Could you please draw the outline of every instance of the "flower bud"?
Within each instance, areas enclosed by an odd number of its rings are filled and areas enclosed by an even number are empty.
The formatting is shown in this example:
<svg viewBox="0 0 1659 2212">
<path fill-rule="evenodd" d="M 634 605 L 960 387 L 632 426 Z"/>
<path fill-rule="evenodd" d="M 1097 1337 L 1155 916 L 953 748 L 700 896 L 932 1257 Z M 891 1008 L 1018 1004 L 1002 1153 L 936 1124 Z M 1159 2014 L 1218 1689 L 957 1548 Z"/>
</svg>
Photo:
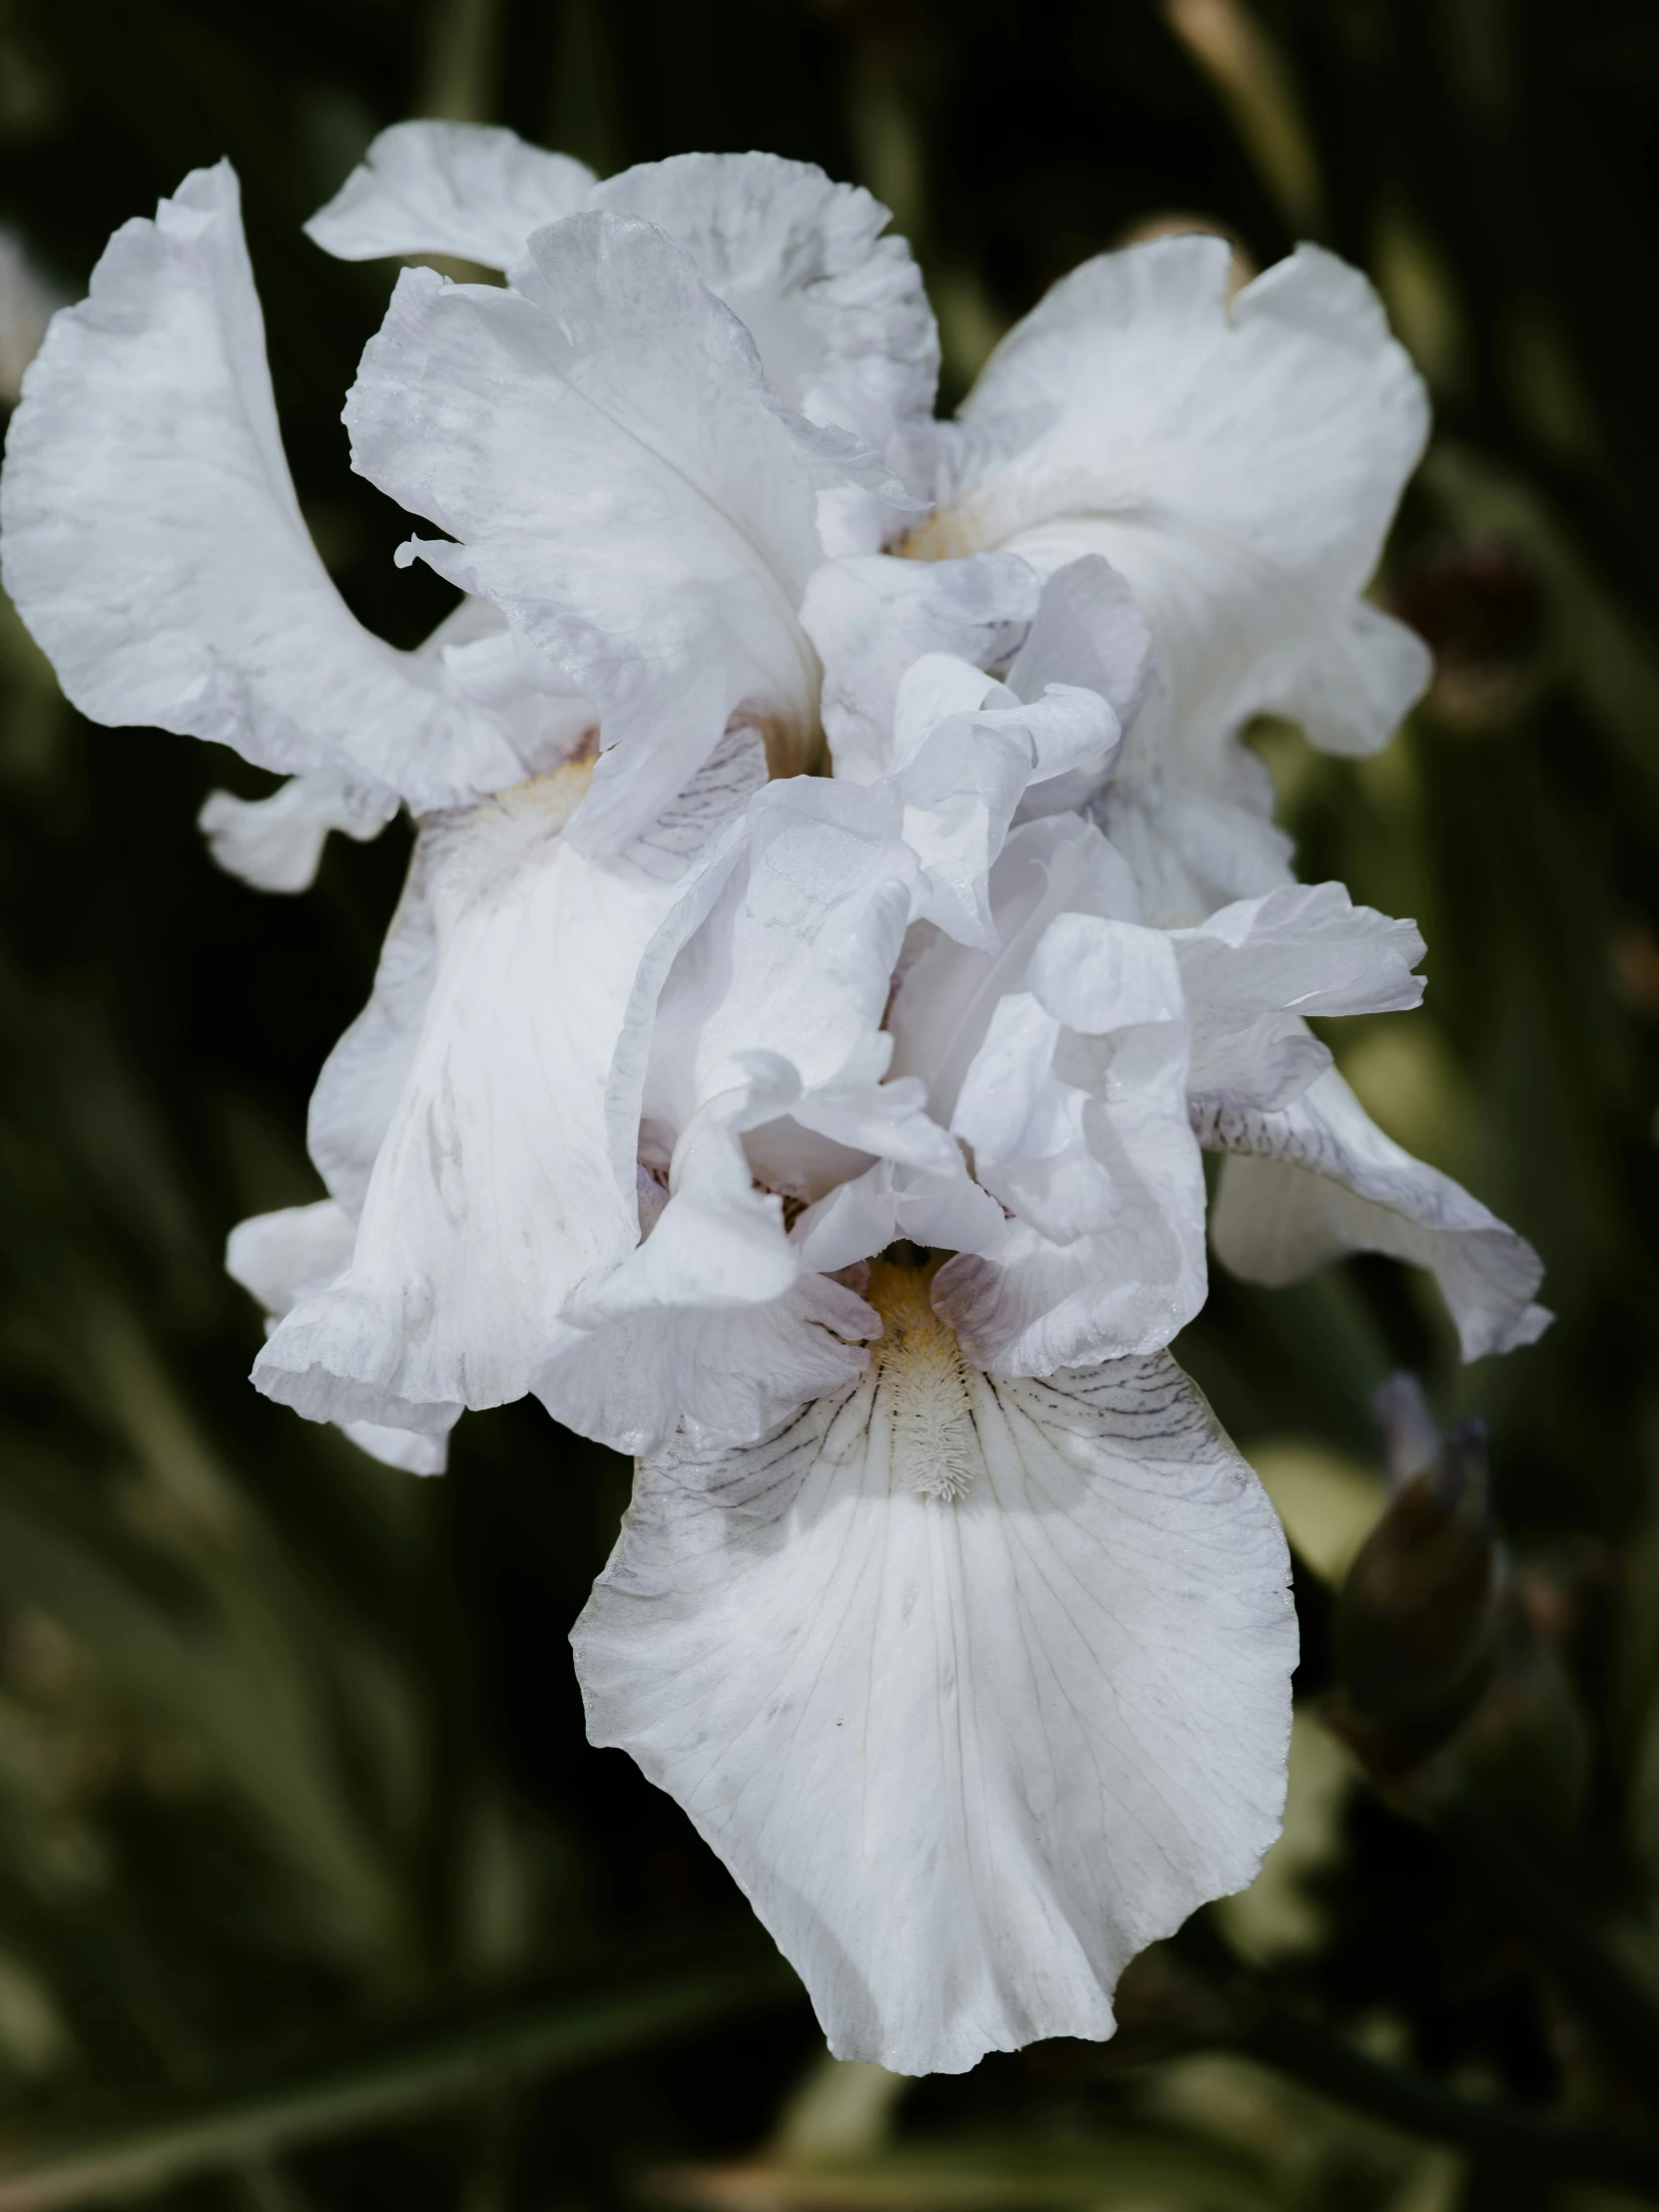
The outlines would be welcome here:
<svg viewBox="0 0 1659 2212">
<path fill-rule="evenodd" d="M 1337 1600 L 1334 1630 L 1337 1688 L 1328 1717 L 1379 1781 L 1398 1781 L 1415 1770 L 1455 1734 L 1473 1712 L 1489 1681 L 1494 1659 L 1498 1574 L 1488 1504 L 1485 1424 L 1469 1419 L 1448 1431 L 1424 1461 L 1420 1454 L 1429 1439 L 1420 1402 L 1397 1393 L 1381 1405 L 1396 1486 L 1390 1505 L 1355 1560 Z"/>
<path fill-rule="evenodd" d="M 1457 1765 L 1489 1811 L 1518 1826 L 1537 1847 L 1563 1844 L 1571 1838 L 1583 1813 L 1590 1782 L 1591 1750 L 1587 1726 L 1561 1652 L 1574 1610 L 1570 1562 L 1537 1559 L 1514 1570 L 1495 1637 L 1495 1665 L 1488 1689 L 1456 1744 Z"/>
</svg>

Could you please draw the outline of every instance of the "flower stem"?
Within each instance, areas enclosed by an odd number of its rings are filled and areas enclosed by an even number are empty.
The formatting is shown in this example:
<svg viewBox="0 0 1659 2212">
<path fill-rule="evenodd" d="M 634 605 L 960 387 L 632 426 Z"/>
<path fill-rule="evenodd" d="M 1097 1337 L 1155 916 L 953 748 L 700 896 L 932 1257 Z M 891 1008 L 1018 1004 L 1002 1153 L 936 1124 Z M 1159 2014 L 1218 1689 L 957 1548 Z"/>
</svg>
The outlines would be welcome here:
<svg viewBox="0 0 1659 2212">
<path fill-rule="evenodd" d="M 243 2169 L 303 2148 L 477 2103 L 499 2092 L 503 2080 L 548 2074 L 617 2056 L 799 1992 L 793 1977 L 772 1961 L 743 1972 L 699 1975 L 627 1993 L 526 2011 L 510 2021 L 464 2027 L 427 2044 L 286 2086 L 61 2142 L 0 2169 L 0 2212 L 56 2212 L 56 2208 L 131 2199 L 205 2172 Z"/>
</svg>

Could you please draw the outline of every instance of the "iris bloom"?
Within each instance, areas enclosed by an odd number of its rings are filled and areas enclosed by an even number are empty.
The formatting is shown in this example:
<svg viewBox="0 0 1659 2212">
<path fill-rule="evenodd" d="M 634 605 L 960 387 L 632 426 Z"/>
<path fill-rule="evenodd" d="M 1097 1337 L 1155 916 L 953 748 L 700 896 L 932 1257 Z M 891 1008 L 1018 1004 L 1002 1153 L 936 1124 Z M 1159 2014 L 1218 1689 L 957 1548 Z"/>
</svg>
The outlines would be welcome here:
<svg viewBox="0 0 1659 2212">
<path fill-rule="evenodd" d="M 1471 1358 L 1537 1334 L 1536 1258 L 1475 1200 L 1389 1143 L 1364 1116 L 1306 1019 L 1415 1004 L 1416 931 L 1295 877 L 1244 723 L 1271 709 L 1339 753 L 1379 747 L 1426 681 L 1421 645 L 1361 596 L 1426 426 L 1421 389 L 1361 276 L 1308 247 L 1230 298 L 1219 241 L 1170 239 L 1085 264 L 1003 340 L 956 423 L 930 420 L 937 344 L 915 267 L 868 196 L 772 157 L 682 157 L 607 181 L 497 131 L 412 123 L 387 132 L 310 231 L 336 255 L 461 255 L 506 273 L 505 286 L 405 271 L 346 407 L 354 467 L 437 531 L 407 545 L 463 594 L 426 649 L 395 654 L 353 622 L 309 547 L 282 459 L 231 171 L 206 171 L 112 241 L 85 303 L 57 317 L 12 428 L 1 517 L 7 586 L 83 712 L 212 738 L 292 779 L 265 802 L 211 801 L 204 823 L 222 860 L 272 889 L 303 884 L 329 827 L 368 835 L 402 804 L 417 818 L 414 857 L 368 1003 L 321 1071 L 308 1136 L 327 1197 L 238 1229 L 229 1262 L 272 1317 L 259 1386 L 400 1465 L 435 1470 L 458 1413 L 534 1392 L 567 1424 L 640 1456 L 632 1510 L 574 1639 L 593 1740 L 624 1745 L 686 1807 L 806 1979 L 834 2050 L 905 2070 L 956 2069 L 1044 2034 L 1108 2035 L 1114 1979 L 1131 1952 L 1251 1877 L 1280 1820 L 1294 1640 L 1284 1541 L 1266 1497 L 1166 1349 L 1206 1296 L 1204 1147 L 1230 1154 L 1210 1235 L 1238 1273 L 1275 1283 L 1362 1248 L 1430 1268 Z"/>
</svg>

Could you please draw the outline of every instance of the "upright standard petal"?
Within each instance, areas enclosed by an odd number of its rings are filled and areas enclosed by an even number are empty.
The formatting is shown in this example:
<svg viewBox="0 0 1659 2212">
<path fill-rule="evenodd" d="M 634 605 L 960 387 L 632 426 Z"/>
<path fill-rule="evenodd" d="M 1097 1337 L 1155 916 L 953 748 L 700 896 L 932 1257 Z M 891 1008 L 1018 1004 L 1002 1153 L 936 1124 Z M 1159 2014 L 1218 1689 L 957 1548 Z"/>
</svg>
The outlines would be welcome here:
<svg viewBox="0 0 1659 2212">
<path fill-rule="evenodd" d="M 132 221 L 116 234 L 94 272 L 88 299 L 56 316 L 10 428 L 0 500 L 0 548 L 6 588 L 78 709 L 109 726 L 151 725 L 228 744 L 257 765 L 284 773 L 333 768 L 422 810 L 449 807 L 522 779 L 527 767 L 500 721 L 453 695 L 442 668 L 390 649 L 356 624 L 326 575 L 306 532 L 283 457 L 265 354 L 263 322 L 241 228 L 237 179 L 227 163 L 192 174 L 152 221 Z"/>
<path fill-rule="evenodd" d="M 595 184 L 594 172 L 578 160 L 532 146 L 506 128 L 467 123 L 418 120 L 399 123 L 380 132 L 338 193 L 304 227 L 315 244 L 338 259 L 353 261 L 395 256 L 451 255 L 503 272 L 519 261 L 532 232 L 578 211 Z"/>
<path fill-rule="evenodd" d="M 1251 713 L 1270 709 L 1302 720 L 1315 744 L 1344 754 L 1376 750 L 1427 682 L 1428 655 L 1412 634 L 1361 600 L 1400 489 L 1422 450 L 1428 417 L 1422 387 L 1364 276 L 1319 249 L 1305 246 L 1227 302 L 1229 248 L 1222 240 L 1184 236 L 1105 255 L 1072 272 L 1000 344 L 963 409 L 960 433 L 945 449 L 940 513 L 909 544 L 924 556 L 1013 549 L 1046 572 L 1089 552 L 1103 554 L 1126 578 L 1153 632 L 1159 685 L 1136 737 L 1147 765 L 1174 745 L 1190 754 L 1186 773 L 1204 779 L 1208 754 Z"/>
<path fill-rule="evenodd" d="M 367 1177 L 350 1268 L 325 1291 L 294 1306 L 255 1367 L 259 1386 L 312 1418 L 368 1419 L 426 1431 L 447 1425 L 454 1405 L 488 1406 L 524 1394 L 549 1345 L 563 1307 L 584 1282 L 614 1266 L 638 1239 L 635 1150 L 650 1010 L 680 942 L 713 897 L 735 826 L 762 770 L 755 740 L 740 733 L 711 761 L 678 803 L 613 861 L 592 861 L 562 836 L 588 772 L 577 764 L 461 816 L 428 824 L 419 893 L 430 919 L 400 930 L 396 987 L 332 1073 L 328 1128 L 337 1148 L 336 1193 L 343 1201 L 405 1051 L 403 1080 Z M 417 994 L 427 957 L 433 980 L 412 1046 L 390 1003 Z"/>
<path fill-rule="evenodd" d="M 346 406 L 356 468 L 461 542 L 419 542 L 418 551 L 450 580 L 490 598 L 599 710 L 604 751 L 575 834 L 589 851 L 616 850 L 686 784 L 735 720 L 763 730 L 776 771 L 805 766 L 817 742 L 820 665 L 798 617 L 804 585 L 822 557 L 816 522 L 819 490 L 840 484 L 882 489 L 883 466 L 842 432 L 815 428 L 775 398 L 744 326 L 700 281 L 691 258 L 645 221 L 586 213 L 537 234 L 514 290 L 451 285 L 428 271 L 405 272 Z"/>
<path fill-rule="evenodd" d="M 834 2053 L 906 2072 L 956 2071 L 1045 2035 L 1110 2035 L 1112 1985 L 1135 1950 L 1174 1930 L 1202 1902 L 1246 1885 L 1280 1825 L 1295 1643 L 1285 1543 L 1270 1503 L 1189 1382 L 1163 1355 L 1035 1382 L 987 1382 L 929 1311 L 924 1273 L 872 1269 L 871 1296 L 886 1325 L 865 1377 L 741 1453 L 677 1447 L 643 1463 L 619 1544 L 572 1636 L 593 1742 L 626 1748 L 719 1853 L 808 1986 Z"/>
<path fill-rule="evenodd" d="M 817 167 L 761 153 L 689 154 L 638 166 L 597 187 L 590 204 L 599 210 L 649 220 L 689 252 L 705 284 L 743 319 L 780 397 L 815 422 L 841 427 L 881 451 L 898 428 L 930 418 L 939 364 L 938 337 L 919 272 L 903 239 L 882 234 L 890 217 L 864 189 L 835 183 Z"/>
<path fill-rule="evenodd" d="M 1261 1112 L 1210 1101 L 1194 1115 L 1202 1144 L 1228 1154 L 1211 1217 L 1211 1240 L 1218 1258 L 1242 1279 L 1275 1287 L 1296 1281 L 1348 1252 L 1375 1251 L 1430 1271 L 1451 1313 L 1464 1361 L 1533 1343 L 1550 1321 L 1547 1311 L 1532 1302 L 1543 1272 L 1534 1249 L 1452 1180 L 1411 1157 L 1374 1125 L 1340 1075 L 1331 1069 L 1279 1112 Z"/>
<path fill-rule="evenodd" d="M 409 121 L 382 132 L 336 197 L 305 226 L 315 243 L 343 259 L 446 253 L 507 273 L 522 264 L 533 232 L 586 209 L 646 219 L 690 253 L 702 279 L 749 327 L 776 392 L 816 422 L 840 426 L 880 449 L 902 426 L 925 422 L 932 411 L 939 343 L 919 273 L 903 240 L 883 235 L 889 214 L 861 188 L 836 184 L 816 167 L 766 154 L 689 154 L 638 166 L 599 185 L 584 164 L 529 145 L 504 128 L 466 124 Z"/>
</svg>

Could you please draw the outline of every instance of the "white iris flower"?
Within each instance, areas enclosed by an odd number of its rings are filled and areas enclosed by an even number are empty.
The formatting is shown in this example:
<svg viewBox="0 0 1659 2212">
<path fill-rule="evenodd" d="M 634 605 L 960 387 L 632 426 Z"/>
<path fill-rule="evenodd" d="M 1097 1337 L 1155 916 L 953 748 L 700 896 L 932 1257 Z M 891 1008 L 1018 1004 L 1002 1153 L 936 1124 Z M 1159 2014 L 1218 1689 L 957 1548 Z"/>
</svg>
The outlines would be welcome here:
<svg viewBox="0 0 1659 2212">
<path fill-rule="evenodd" d="M 444 534 L 408 546 L 465 594 L 425 649 L 396 654 L 353 622 L 309 546 L 282 456 L 231 171 L 206 171 L 112 241 L 85 303 L 56 317 L 13 426 L 0 515 L 7 587 L 84 713 L 209 737 L 294 779 L 267 802 L 211 801 L 203 822 L 222 861 L 270 889 L 301 888 L 330 827 L 365 836 L 406 805 L 417 844 L 369 1002 L 321 1071 L 308 1133 L 327 1198 L 239 1228 L 229 1263 L 272 1317 L 259 1386 L 397 1464 L 433 1472 L 458 1413 L 534 1392 L 569 1425 L 641 1456 L 633 1508 L 574 1639 L 593 1740 L 624 1745 L 688 1809 L 806 1979 L 834 2050 L 904 2070 L 955 2069 L 1045 2034 L 1108 2035 L 1113 1981 L 1132 1952 L 1252 1876 L 1280 1821 L 1295 1639 L 1284 1542 L 1266 1496 L 1165 1349 L 1206 1297 L 1204 1147 L 1229 1153 L 1210 1237 L 1239 1274 L 1283 1283 L 1348 1250 L 1378 1250 L 1432 1270 L 1471 1358 L 1536 1336 L 1536 1257 L 1471 1197 L 1392 1146 L 1364 1116 L 1306 1019 L 1416 1004 L 1416 931 L 1295 878 L 1243 724 L 1270 709 L 1341 753 L 1381 746 L 1426 680 L 1423 648 L 1361 596 L 1426 427 L 1421 389 L 1361 276 L 1306 247 L 1229 301 L 1220 243 L 1172 239 L 1089 262 L 1009 334 L 954 424 L 931 422 L 937 343 L 915 266 L 869 196 L 771 156 L 683 157 L 607 181 L 497 130 L 409 123 L 384 134 L 310 232 L 339 256 L 459 254 L 507 274 L 502 287 L 405 271 L 346 407 L 354 467 Z"/>
</svg>

